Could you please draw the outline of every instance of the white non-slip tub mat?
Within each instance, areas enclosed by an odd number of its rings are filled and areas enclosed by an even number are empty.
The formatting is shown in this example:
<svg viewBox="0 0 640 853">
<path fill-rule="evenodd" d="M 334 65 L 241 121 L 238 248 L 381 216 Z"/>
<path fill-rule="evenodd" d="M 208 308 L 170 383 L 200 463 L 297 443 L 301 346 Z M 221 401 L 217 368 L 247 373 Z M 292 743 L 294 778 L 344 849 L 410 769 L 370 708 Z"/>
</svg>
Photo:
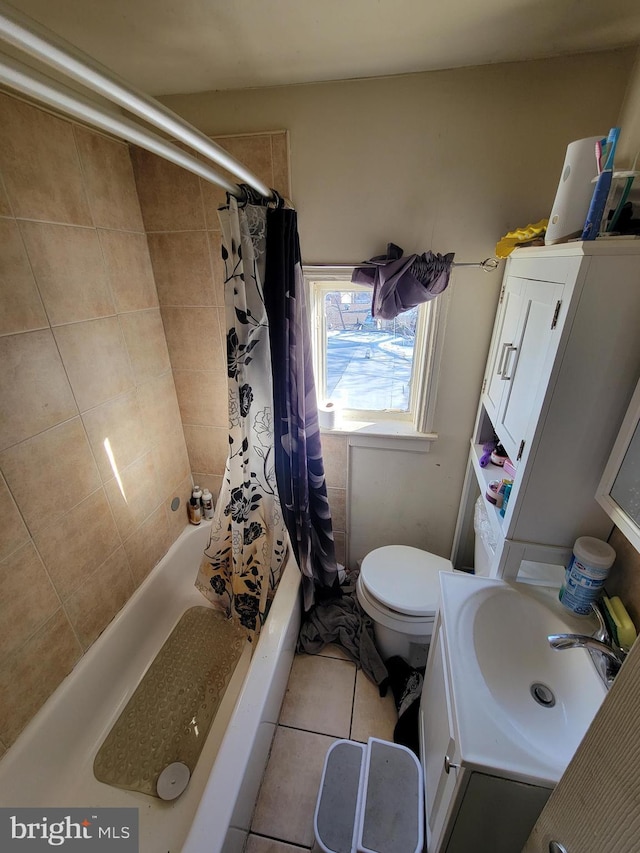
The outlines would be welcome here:
<svg viewBox="0 0 640 853">
<path fill-rule="evenodd" d="M 157 796 L 156 784 L 160 773 L 173 762 L 180 762 L 193 772 L 218 708 L 246 643 L 246 633 L 222 613 L 207 607 L 195 606 L 186 611 L 162 647 L 99 750 L 94 761 L 94 775 L 100 781 L 117 787 Z"/>
</svg>

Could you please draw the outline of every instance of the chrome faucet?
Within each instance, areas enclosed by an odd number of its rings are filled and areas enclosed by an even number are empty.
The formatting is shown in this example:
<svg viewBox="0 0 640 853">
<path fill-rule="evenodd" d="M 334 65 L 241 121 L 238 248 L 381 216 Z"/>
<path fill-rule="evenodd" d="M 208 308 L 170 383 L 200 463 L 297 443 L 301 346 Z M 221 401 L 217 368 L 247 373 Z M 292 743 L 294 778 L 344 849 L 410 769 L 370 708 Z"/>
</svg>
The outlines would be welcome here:
<svg viewBox="0 0 640 853">
<path fill-rule="evenodd" d="M 626 656 L 624 652 L 597 639 L 592 636 L 576 634 L 559 634 L 547 636 L 549 643 L 552 648 L 561 650 L 566 649 L 583 647 L 598 652 L 606 657 L 610 662 L 619 667 L 623 663 Z"/>
<path fill-rule="evenodd" d="M 592 609 L 598 618 L 599 627 L 594 636 L 570 633 L 549 635 L 548 641 L 551 647 L 558 650 L 574 648 L 586 648 L 590 653 L 597 670 L 605 684 L 609 689 L 627 655 L 613 640 L 605 623 L 598 605 L 594 601 Z"/>
</svg>

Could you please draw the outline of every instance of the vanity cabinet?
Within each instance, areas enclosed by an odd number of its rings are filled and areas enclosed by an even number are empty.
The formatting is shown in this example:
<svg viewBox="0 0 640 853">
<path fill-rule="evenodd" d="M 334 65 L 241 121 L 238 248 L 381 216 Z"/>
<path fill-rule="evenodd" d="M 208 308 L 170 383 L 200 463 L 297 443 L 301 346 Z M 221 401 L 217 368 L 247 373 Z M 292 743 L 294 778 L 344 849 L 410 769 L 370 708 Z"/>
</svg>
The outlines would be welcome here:
<svg viewBox="0 0 640 853">
<path fill-rule="evenodd" d="M 421 759 L 425 772 L 426 853 L 511 853 L 522 848 L 553 789 L 505 777 L 494 771 L 487 771 L 474 765 L 472 744 L 469 750 L 471 761 L 460 744 L 456 726 L 456 710 L 450 679 L 441 619 L 438 615 L 427 664 L 420 711 Z"/>
<path fill-rule="evenodd" d="M 484 443 L 496 434 L 517 468 L 504 517 L 491 503 L 485 501 L 496 544 L 491 576 L 514 578 L 524 563 L 566 565 L 575 539 L 584 534 L 607 539 L 612 524 L 595 500 L 597 486 L 640 372 L 640 241 L 612 240 L 515 250 L 507 262 L 477 413 L 453 547 L 452 562 L 457 569 L 473 566 L 473 507 L 478 494 L 485 495 L 488 483 L 506 476 L 500 467 L 490 464 L 484 468 L 479 465 Z"/>
</svg>

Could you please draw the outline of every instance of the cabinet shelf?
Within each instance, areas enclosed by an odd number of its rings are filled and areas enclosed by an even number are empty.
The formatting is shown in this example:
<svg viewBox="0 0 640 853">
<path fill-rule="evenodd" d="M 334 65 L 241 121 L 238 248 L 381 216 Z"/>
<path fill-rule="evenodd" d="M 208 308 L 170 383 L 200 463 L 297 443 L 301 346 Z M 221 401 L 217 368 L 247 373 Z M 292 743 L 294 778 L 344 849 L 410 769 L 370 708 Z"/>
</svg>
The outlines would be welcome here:
<svg viewBox="0 0 640 853">
<path fill-rule="evenodd" d="M 471 443 L 471 458 L 478 483 L 488 514 L 493 529 L 498 538 L 503 539 L 505 536 L 506 527 L 504 518 L 501 516 L 498 508 L 486 499 L 486 494 L 487 488 L 490 482 L 496 480 L 501 480 L 506 478 L 503 468 L 490 462 L 485 468 L 480 466 L 480 459 L 483 454 L 483 445 Z"/>
</svg>

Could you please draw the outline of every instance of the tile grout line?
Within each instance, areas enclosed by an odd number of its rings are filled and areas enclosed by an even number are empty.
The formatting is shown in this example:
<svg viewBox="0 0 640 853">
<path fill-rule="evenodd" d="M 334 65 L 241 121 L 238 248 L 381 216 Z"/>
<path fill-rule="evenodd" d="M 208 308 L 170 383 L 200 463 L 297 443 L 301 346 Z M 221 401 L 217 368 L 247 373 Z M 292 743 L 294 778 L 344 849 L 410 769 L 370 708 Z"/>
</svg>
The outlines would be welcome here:
<svg viewBox="0 0 640 853">
<path fill-rule="evenodd" d="M 248 837 L 252 835 L 261 838 L 267 839 L 271 841 L 275 841 L 282 844 L 286 844 L 288 846 L 295 847 L 304 850 L 309 850 L 313 849 L 313 845 L 309 847 L 302 844 L 297 844 L 293 842 L 282 839 L 275 836 L 271 836 L 264 833 L 256 832 L 249 830 Z"/>
<path fill-rule="evenodd" d="M 324 737 L 336 739 L 344 739 L 344 735 L 330 734 L 326 732 L 321 732 L 311 729 L 306 728 L 302 728 L 290 724 L 278 723 L 279 727 L 284 729 L 308 733 Z M 358 741 L 362 743 L 365 741 Z"/>
<path fill-rule="evenodd" d="M 355 707 L 355 702 L 357 686 L 358 670 L 356 667 L 355 673 L 353 690 L 351 711 L 349 733 L 349 740 L 354 740 L 352 735 L 354 722 L 353 722 Z"/>
</svg>

